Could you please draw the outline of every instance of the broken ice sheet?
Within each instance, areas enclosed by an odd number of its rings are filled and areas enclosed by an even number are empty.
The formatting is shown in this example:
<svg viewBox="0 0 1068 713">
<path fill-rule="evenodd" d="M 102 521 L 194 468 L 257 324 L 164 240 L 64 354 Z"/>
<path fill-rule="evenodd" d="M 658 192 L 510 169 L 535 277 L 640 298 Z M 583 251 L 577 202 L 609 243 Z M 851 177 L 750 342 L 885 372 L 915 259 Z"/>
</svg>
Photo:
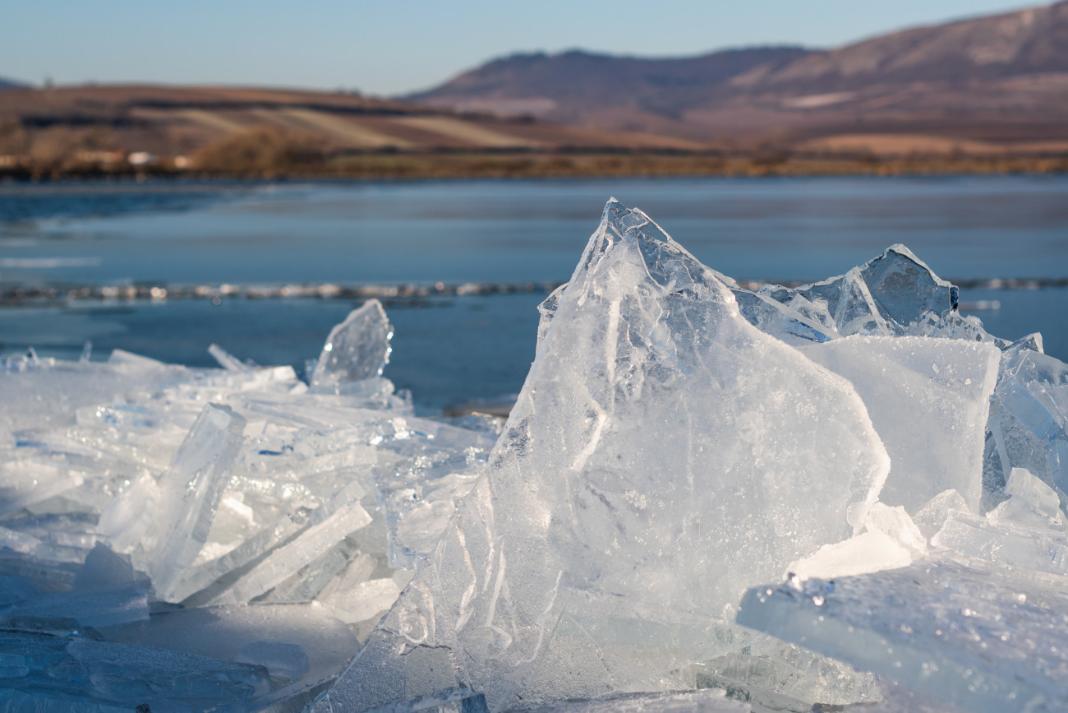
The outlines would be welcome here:
<svg viewBox="0 0 1068 713">
<path fill-rule="evenodd" d="M 343 322 L 334 327 L 328 336 L 310 379 L 313 388 L 330 391 L 339 389 L 344 384 L 380 376 L 389 359 L 393 329 L 380 302 L 372 298 L 350 313 Z"/>
<path fill-rule="evenodd" d="M 13 687 L 32 693 L 33 710 L 130 710 L 141 705 L 160 711 L 244 710 L 256 696 L 267 693 L 269 686 L 266 670 L 261 667 L 225 662 L 209 657 L 181 654 L 160 649 L 101 641 L 79 636 L 69 637 L 14 631 L 0 632 L 0 653 L 16 657 L 21 663 L 20 670 L 5 683 L 4 690 Z"/>
<path fill-rule="evenodd" d="M 484 692 L 491 709 L 604 693 L 670 686 L 675 662 L 715 656 L 714 640 L 678 636 L 680 629 L 624 616 L 625 611 L 689 612 L 711 623 L 724 615 L 749 583 L 780 574 L 789 562 L 825 543 L 841 540 L 854 532 L 885 478 L 889 460 L 859 398 L 849 384 L 744 320 L 729 287 L 642 214 L 611 201 L 570 282 L 544 306 L 536 359 L 489 466 L 430 559 L 349 670 L 320 702 L 318 710 L 362 710 L 459 684 Z M 590 629 L 601 608 L 570 611 L 591 596 L 615 602 L 616 622 Z M 660 655 L 644 657 L 632 641 L 629 632 L 647 631 L 644 647 Z"/>
<path fill-rule="evenodd" d="M 990 397 L 997 379 L 1000 351 L 990 344 L 937 338 L 852 336 L 801 348 L 805 356 L 848 379 L 860 395 L 891 458 L 891 471 L 878 499 L 888 505 L 902 505 L 910 512 L 915 512 L 928 500 L 945 489 L 957 489 L 973 511 L 978 512 L 981 497 L 984 436 Z"/>
<path fill-rule="evenodd" d="M 103 629 L 101 634 L 110 640 L 232 662 L 242 662 L 266 669 L 274 689 L 265 696 L 272 699 L 281 699 L 309 691 L 333 677 L 345 666 L 358 646 L 356 638 L 348 627 L 330 615 L 326 608 L 315 604 L 260 604 L 253 606 L 176 609 L 154 613 L 150 620 Z"/>
<path fill-rule="evenodd" d="M 1062 619 L 1068 608 L 1064 577 L 1021 576 L 978 562 L 963 564 L 947 559 L 922 561 L 906 568 L 828 581 L 815 579 L 798 586 L 758 586 L 747 592 L 737 617 L 739 623 L 879 674 L 921 695 L 973 713 L 999 713 L 1006 710 L 1057 711 L 1068 707 L 1068 635 Z"/>
</svg>

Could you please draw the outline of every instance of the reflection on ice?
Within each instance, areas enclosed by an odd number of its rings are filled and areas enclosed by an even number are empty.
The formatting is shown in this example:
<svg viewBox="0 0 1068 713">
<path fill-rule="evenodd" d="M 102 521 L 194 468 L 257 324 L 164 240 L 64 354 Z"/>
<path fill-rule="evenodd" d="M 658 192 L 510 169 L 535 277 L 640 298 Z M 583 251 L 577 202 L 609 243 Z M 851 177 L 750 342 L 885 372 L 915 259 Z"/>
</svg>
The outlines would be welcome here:
<svg viewBox="0 0 1068 713">
<path fill-rule="evenodd" d="M 28 353 L 2 362 L 0 389 L 0 709 L 95 710 L 340 710 L 808 711 L 817 703 L 854 711 L 1064 709 L 1067 705 L 1068 532 L 1063 507 L 1068 489 L 1068 366 L 1044 354 L 1038 334 L 1010 344 L 960 312 L 959 291 L 901 245 L 844 274 L 803 287 L 748 290 L 699 262 L 643 213 L 611 201 L 570 279 L 542 303 L 536 358 L 508 421 L 416 417 L 410 398 L 384 377 L 393 329 L 380 303 L 371 299 L 332 330 L 306 384 L 289 367 L 258 367 L 211 345 L 219 369 L 190 369 L 116 351 L 104 362 L 61 362 Z"/>
</svg>

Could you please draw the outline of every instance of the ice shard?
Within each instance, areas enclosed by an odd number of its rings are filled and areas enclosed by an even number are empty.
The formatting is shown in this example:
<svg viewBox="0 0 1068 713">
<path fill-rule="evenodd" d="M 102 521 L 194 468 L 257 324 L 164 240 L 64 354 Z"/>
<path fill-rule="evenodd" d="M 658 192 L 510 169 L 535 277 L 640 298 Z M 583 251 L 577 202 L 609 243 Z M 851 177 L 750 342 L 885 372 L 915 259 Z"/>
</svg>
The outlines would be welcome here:
<svg viewBox="0 0 1068 713">
<path fill-rule="evenodd" d="M 945 318 L 955 314 L 958 306 L 959 292 L 957 287 L 939 277 L 904 245 L 899 244 L 890 247 L 879 256 L 841 275 L 797 288 L 791 288 L 769 285 L 756 291 L 754 296 L 783 304 L 796 314 L 803 316 L 803 322 L 823 336 L 830 338 L 860 334 L 869 335 L 897 335 L 923 333 L 939 327 Z M 746 301 L 759 309 L 742 309 L 747 317 L 759 327 L 766 321 L 767 307 L 755 299 Z M 824 341 L 819 337 L 810 341 Z"/>
<path fill-rule="evenodd" d="M 1068 496 L 1068 365 L 1023 344 L 1005 351 L 998 384 L 991 401 L 984 478 L 985 488 L 1000 497 L 1013 468 L 1024 468 L 1056 490 L 1063 504 Z"/>
<path fill-rule="evenodd" d="M 389 359 L 391 351 L 390 343 L 393 333 L 393 329 L 380 302 L 372 298 L 349 314 L 344 321 L 334 327 L 327 338 L 310 379 L 312 387 L 328 390 L 336 390 L 344 384 L 380 376 Z"/>
<path fill-rule="evenodd" d="M 946 490 L 936 495 L 915 513 L 912 519 L 925 538 L 930 539 L 940 530 L 952 511 L 969 512 L 970 508 L 964 498 L 956 490 Z"/>
<path fill-rule="evenodd" d="M 265 593 L 283 581 L 298 570 L 309 560 L 340 541 L 346 536 L 368 525 L 371 521 L 371 517 L 358 502 L 351 502 L 341 506 L 304 530 L 291 541 L 276 549 L 247 573 L 223 596 L 222 601 L 230 603 L 243 603 L 248 602 Z"/>
<path fill-rule="evenodd" d="M 962 340 L 915 337 L 852 336 L 802 348 L 804 355 L 849 380 L 860 395 L 891 458 L 891 472 L 878 498 L 889 505 L 902 505 L 912 514 L 938 493 L 949 488 L 959 491 L 973 511 L 978 512 L 981 498 L 985 425 L 987 421 L 990 398 L 997 380 L 1000 351 L 993 345 Z"/>
<path fill-rule="evenodd" d="M 790 564 L 787 575 L 801 581 L 811 578 L 825 578 L 863 574 L 907 566 L 927 553 L 927 540 L 902 506 L 890 507 L 881 502 L 877 502 L 869 509 L 862 532 L 846 540 L 822 546 L 809 556 Z"/>
<path fill-rule="evenodd" d="M 158 595 L 166 600 L 205 543 L 220 499 L 227 483 L 231 466 L 240 448 L 245 419 L 225 406 L 209 404 L 201 413 L 178 453 L 172 467 L 161 480 L 160 501 L 163 509 L 157 526 L 158 538 L 155 548 L 149 558 L 149 571 Z"/>
<path fill-rule="evenodd" d="M 890 463 L 860 399 L 848 383 L 746 322 L 729 287 L 640 212 L 611 201 L 568 284 L 545 304 L 535 362 L 486 472 L 466 499 L 432 556 L 343 677 L 315 708 L 320 711 L 370 709 L 461 685 L 483 692 L 491 710 L 615 692 L 661 690 L 679 684 L 683 664 L 722 653 L 712 633 L 746 586 L 765 576 L 777 577 L 791 560 L 855 532 L 882 484 Z"/>
<path fill-rule="evenodd" d="M 1008 498 L 987 514 L 987 519 L 996 524 L 1015 524 L 1030 527 L 1064 530 L 1066 526 L 1065 519 L 1057 493 L 1048 485 L 1023 468 L 1012 468 L 1005 491 Z"/>
<path fill-rule="evenodd" d="M 240 373 L 247 373 L 252 371 L 253 367 L 243 362 L 228 352 L 218 345 L 213 343 L 208 348 L 209 353 L 223 369 Z"/>
</svg>

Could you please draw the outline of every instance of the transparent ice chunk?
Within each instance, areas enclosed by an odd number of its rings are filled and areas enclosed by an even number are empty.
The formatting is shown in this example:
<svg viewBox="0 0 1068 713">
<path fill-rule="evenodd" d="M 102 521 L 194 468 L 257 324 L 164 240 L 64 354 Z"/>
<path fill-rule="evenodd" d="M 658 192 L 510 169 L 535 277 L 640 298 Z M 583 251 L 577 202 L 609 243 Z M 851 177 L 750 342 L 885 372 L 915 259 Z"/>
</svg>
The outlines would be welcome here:
<svg viewBox="0 0 1068 713">
<path fill-rule="evenodd" d="M 897 244 L 885 250 L 883 254 L 839 276 L 797 288 L 788 288 L 771 285 L 760 289 L 757 294 L 788 306 L 807 315 L 810 324 L 819 326 L 819 331 L 829 337 L 856 335 L 900 335 L 913 333 L 914 325 L 933 319 L 936 327 L 956 313 L 959 294 L 957 287 L 939 277 L 904 245 Z M 796 309 L 799 304 L 805 306 L 800 310 Z"/>
<path fill-rule="evenodd" d="M 223 369 L 239 373 L 248 373 L 254 369 L 226 351 L 218 345 L 213 343 L 207 348 L 210 354 Z"/>
<path fill-rule="evenodd" d="M 1068 576 L 1068 536 L 1063 529 L 1036 528 L 1001 522 L 993 522 L 989 519 L 962 512 L 951 512 L 941 530 L 931 539 L 931 546 L 949 551 L 972 562 L 998 565 L 1008 570 L 1018 570 Z"/>
<path fill-rule="evenodd" d="M 1022 347 L 1005 351 L 997 387 L 991 400 L 983 487 L 1000 498 L 1013 468 L 1024 468 L 1057 491 L 1063 505 L 1068 491 L 1068 364 L 1029 348 Z"/>
<path fill-rule="evenodd" d="M 963 497 L 955 490 L 949 489 L 938 494 L 925 504 L 913 517 L 913 521 L 928 540 L 934 536 L 944 525 L 951 512 L 970 512 L 970 507 Z"/>
<path fill-rule="evenodd" d="M 858 396 L 849 384 L 746 322 L 729 287 L 642 214 L 611 201 L 572 278 L 544 310 L 536 359 L 486 473 L 466 499 L 434 553 L 347 672 L 316 708 L 368 709 L 461 684 L 483 692 L 491 709 L 609 691 L 652 690 L 677 682 L 671 671 L 678 661 L 707 657 L 717 645 L 697 633 L 712 626 L 762 572 L 777 577 L 792 560 L 858 529 L 885 477 L 889 460 Z M 706 622 L 698 626 L 660 620 L 686 614 Z"/>
<path fill-rule="evenodd" d="M 854 336 L 802 348 L 805 356 L 848 379 L 860 395 L 891 458 L 891 472 L 879 496 L 881 501 L 914 512 L 939 492 L 951 488 L 960 492 L 973 511 L 978 512 L 982 491 L 984 436 L 991 396 L 997 379 L 1000 351 L 990 344 L 950 339 Z"/>
<path fill-rule="evenodd" d="M 357 501 L 340 507 L 318 522 L 313 523 L 292 540 L 273 551 L 233 585 L 221 599 L 229 603 L 248 602 L 265 593 L 294 573 L 317 554 L 341 541 L 346 536 L 370 524 L 373 519 Z"/>
<path fill-rule="evenodd" d="M 1016 524 L 1028 527 L 1046 528 L 1065 530 L 1065 519 L 1057 492 L 1023 468 L 1012 468 L 1005 491 L 1008 498 L 987 514 L 987 519 L 996 524 Z"/>
<path fill-rule="evenodd" d="M 328 336 L 311 377 L 310 383 L 316 389 L 335 390 L 344 384 L 380 376 L 389 359 L 393 329 L 380 302 L 372 298 L 349 314 L 344 321 L 334 327 Z"/>
<path fill-rule="evenodd" d="M 149 570 L 157 595 L 167 600 L 189 565 L 193 562 L 206 541 L 217 508 L 228 480 L 231 466 L 241 445 L 245 419 L 225 406 L 210 404 L 204 408 L 176 456 L 172 467 L 163 477 L 160 484 L 160 514 L 158 526 L 159 540 L 150 560 Z"/>
</svg>

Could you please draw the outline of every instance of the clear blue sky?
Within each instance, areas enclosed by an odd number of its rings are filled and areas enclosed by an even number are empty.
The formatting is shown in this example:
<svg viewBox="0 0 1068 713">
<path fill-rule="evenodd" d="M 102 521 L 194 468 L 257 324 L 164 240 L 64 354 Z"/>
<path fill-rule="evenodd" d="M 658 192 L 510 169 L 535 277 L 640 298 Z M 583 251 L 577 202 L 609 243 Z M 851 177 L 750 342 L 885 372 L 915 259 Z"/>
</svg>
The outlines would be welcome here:
<svg viewBox="0 0 1068 713">
<path fill-rule="evenodd" d="M 684 55 L 732 46 L 771 43 L 797 43 L 813 46 L 832 46 L 905 26 L 1016 8 L 1022 4 L 997 0 L 895 0 L 886 3 L 861 0 L 503 0 L 358 0 L 351 2 L 329 0 L 0 0 L 0 76 L 38 83 L 48 76 L 58 83 L 136 81 L 275 85 L 357 89 L 382 96 L 425 88 L 492 57 L 517 51 L 581 48 L 636 55 Z"/>
</svg>

